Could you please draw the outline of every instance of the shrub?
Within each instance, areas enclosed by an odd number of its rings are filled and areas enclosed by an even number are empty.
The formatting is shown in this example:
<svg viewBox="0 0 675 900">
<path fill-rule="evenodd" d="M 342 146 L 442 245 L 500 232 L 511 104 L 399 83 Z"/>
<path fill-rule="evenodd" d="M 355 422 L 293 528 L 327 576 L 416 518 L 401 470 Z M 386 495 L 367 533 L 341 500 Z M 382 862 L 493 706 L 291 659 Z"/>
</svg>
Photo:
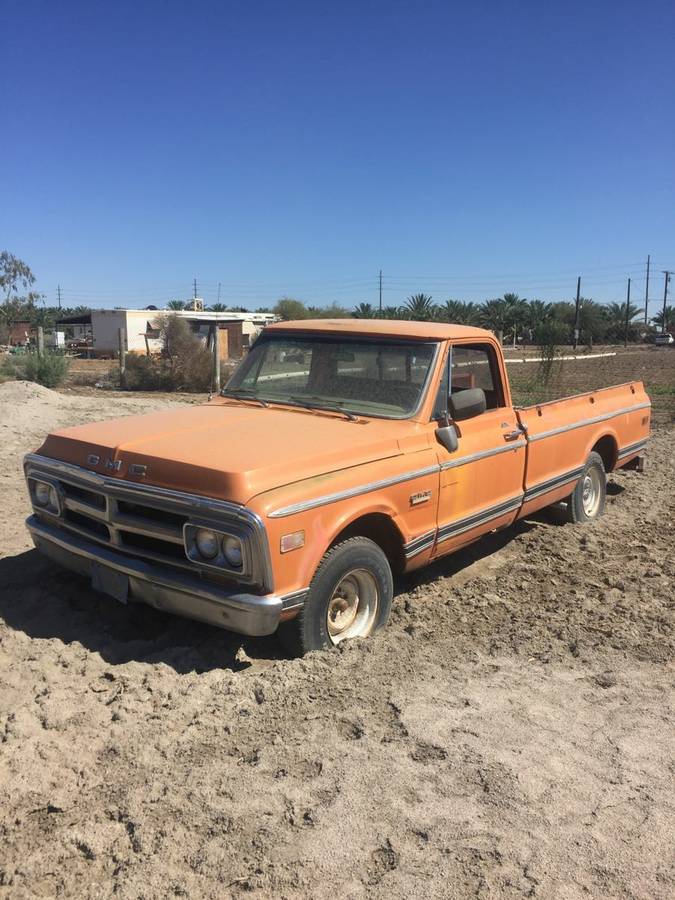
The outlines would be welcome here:
<svg viewBox="0 0 675 900">
<path fill-rule="evenodd" d="M 42 356 L 32 353 L 5 360 L 2 373 L 5 377 L 36 382 L 46 387 L 51 388 L 57 387 L 65 380 L 70 364 L 70 359 L 59 353 L 46 351 Z"/>
<path fill-rule="evenodd" d="M 130 390 L 159 390 L 166 391 L 181 390 L 198 392 L 207 391 L 211 385 L 212 371 L 212 354 L 194 334 L 185 320 L 177 316 L 169 316 L 159 324 L 163 349 L 161 356 L 144 356 L 129 354 L 126 359 L 126 388 Z"/>
</svg>

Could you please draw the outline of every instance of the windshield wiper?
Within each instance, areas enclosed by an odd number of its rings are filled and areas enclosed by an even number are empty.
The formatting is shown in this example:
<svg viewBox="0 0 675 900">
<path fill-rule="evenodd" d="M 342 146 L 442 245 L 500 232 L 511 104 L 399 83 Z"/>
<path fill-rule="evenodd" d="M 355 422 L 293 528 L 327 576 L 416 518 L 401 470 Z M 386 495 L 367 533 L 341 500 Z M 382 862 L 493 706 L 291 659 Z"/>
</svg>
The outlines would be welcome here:
<svg viewBox="0 0 675 900">
<path fill-rule="evenodd" d="M 338 404 L 325 403 L 320 397 L 313 396 L 307 397 L 303 396 L 291 395 L 289 398 L 292 402 L 308 409 L 322 410 L 339 413 L 345 416 L 349 421 L 358 421 L 357 416 L 344 409 Z"/>
<path fill-rule="evenodd" d="M 223 389 L 221 392 L 221 396 L 230 397 L 233 399 L 242 400 L 251 400 L 260 403 L 260 405 L 267 408 L 270 404 L 254 394 L 256 393 L 251 389 L 245 388 L 234 388 L 230 389 Z"/>
</svg>

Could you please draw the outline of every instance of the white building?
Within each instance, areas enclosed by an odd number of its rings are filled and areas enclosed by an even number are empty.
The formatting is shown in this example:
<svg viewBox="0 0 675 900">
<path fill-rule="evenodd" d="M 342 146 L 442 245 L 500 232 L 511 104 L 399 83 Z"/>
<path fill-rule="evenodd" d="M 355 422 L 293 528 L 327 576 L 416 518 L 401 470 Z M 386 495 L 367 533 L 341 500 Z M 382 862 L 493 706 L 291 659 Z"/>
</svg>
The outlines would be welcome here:
<svg viewBox="0 0 675 900">
<path fill-rule="evenodd" d="M 273 313 L 238 312 L 210 312 L 186 310 L 177 311 L 167 310 L 138 310 L 116 309 L 109 310 L 91 309 L 91 329 L 93 340 L 93 350 L 96 356 L 101 356 L 118 351 L 119 329 L 124 328 L 126 336 L 126 348 L 128 352 L 158 352 L 161 348 L 157 328 L 158 323 L 166 316 L 175 315 L 188 320 L 196 333 L 206 338 L 210 327 L 216 322 L 220 327 L 230 323 L 241 323 L 242 344 L 244 348 L 249 346 L 263 327 L 277 319 Z"/>
</svg>

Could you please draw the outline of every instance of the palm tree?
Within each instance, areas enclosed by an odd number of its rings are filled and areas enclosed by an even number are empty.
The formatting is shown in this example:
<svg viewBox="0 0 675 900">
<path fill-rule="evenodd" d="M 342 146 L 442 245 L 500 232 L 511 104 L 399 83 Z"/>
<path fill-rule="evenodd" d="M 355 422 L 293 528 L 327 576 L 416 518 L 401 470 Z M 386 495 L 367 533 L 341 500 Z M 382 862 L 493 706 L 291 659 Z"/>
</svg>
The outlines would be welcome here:
<svg viewBox="0 0 675 900">
<path fill-rule="evenodd" d="M 675 327 L 675 306 L 669 305 L 666 306 L 665 325 L 665 331 Z M 657 314 L 652 317 L 653 324 L 662 329 L 664 321 L 663 308 Z"/>
<path fill-rule="evenodd" d="M 628 318 L 626 315 L 626 302 L 612 302 L 606 305 L 606 314 L 608 319 L 612 325 L 623 326 L 627 317 L 629 322 L 633 320 L 641 311 L 641 309 L 632 304 L 629 304 L 628 311 Z"/>
<path fill-rule="evenodd" d="M 580 334 L 588 346 L 592 349 L 594 340 L 599 340 L 603 338 L 607 330 L 607 326 L 605 312 L 604 308 L 598 303 L 589 298 L 580 298 L 579 323 Z"/>
<path fill-rule="evenodd" d="M 528 314 L 528 301 L 520 298 L 518 294 L 512 293 L 504 293 L 503 300 L 508 310 L 507 317 L 512 334 L 513 342 L 513 346 L 516 346 L 518 330 L 525 324 Z"/>
<path fill-rule="evenodd" d="M 529 341 L 532 342 L 535 334 L 542 326 L 551 321 L 554 316 L 553 304 L 538 300 L 532 300 L 527 304 L 523 324 L 527 331 Z"/>
<path fill-rule="evenodd" d="M 178 300 L 171 300 L 167 303 L 166 308 L 173 311 L 180 311 L 185 309 L 185 302 Z"/>
<path fill-rule="evenodd" d="M 607 339 L 612 342 L 622 340 L 625 342 L 629 339 L 634 340 L 637 338 L 637 330 L 635 325 L 631 321 L 642 312 L 640 308 L 631 304 L 627 306 L 626 302 L 611 302 L 604 307 L 604 313 L 608 327 L 607 332 Z"/>
<path fill-rule="evenodd" d="M 437 307 L 437 315 L 440 321 L 451 323 L 455 323 L 459 324 L 463 322 L 464 308 L 464 304 L 460 301 L 449 299 L 443 304 Z"/>
<path fill-rule="evenodd" d="M 384 319 L 399 319 L 401 316 L 401 312 L 399 307 L 393 306 L 385 306 L 379 314 L 378 317 Z"/>
<path fill-rule="evenodd" d="M 220 302 L 218 302 L 208 307 L 208 311 L 215 312 L 224 312 L 228 310 L 227 305 Z"/>
<path fill-rule="evenodd" d="M 428 321 L 434 318 L 436 308 L 432 301 L 432 297 L 423 293 L 419 293 L 409 297 L 403 307 L 409 318 L 419 321 Z"/>
<path fill-rule="evenodd" d="M 375 311 L 370 303 L 362 302 L 355 307 L 352 313 L 353 318 L 367 319 L 371 319 L 375 317 Z"/>
<path fill-rule="evenodd" d="M 500 342 L 503 343 L 504 332 L 511 322 L 511 311 L 503 298 L 497 298 L 491 300 L 485 301 L 481 306 L 479 311 L 481 324 L 493 331 L 497 336 Z"/>
</svg>

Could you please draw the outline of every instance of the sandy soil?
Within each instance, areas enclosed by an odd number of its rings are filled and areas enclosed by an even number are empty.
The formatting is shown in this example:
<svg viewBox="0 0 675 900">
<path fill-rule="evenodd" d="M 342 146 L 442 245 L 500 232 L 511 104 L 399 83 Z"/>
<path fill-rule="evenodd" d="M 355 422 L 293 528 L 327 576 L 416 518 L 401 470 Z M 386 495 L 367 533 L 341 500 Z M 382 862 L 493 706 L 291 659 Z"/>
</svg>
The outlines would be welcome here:
<svg viewBox="0 0 675 900">
<path fill-rule="evenodd" d="M 675 827 L 675 679 L 672 425 L 659 425 L 650 446 L 648 474 L 620 473 L 611 478 L 607 514 L 585 530 L 532 519 L 398 585 L 391 625 L 378 638 L 300 660 L 286 660 L 274 639 L 246 640 L 139 607 L 123 607 L 92 593 L 87 584 L 53 567 L 32 551 L 21 521 L 29 511 L 21 478 L 21 456 L 57 425 L 158 408 L 168 399 L 56 394 L 33 385 L 0 385 L 0 667 L 0 897 L 159 897 L 603 897 L 675 897 L 673 838 Z"/>
</svg>

